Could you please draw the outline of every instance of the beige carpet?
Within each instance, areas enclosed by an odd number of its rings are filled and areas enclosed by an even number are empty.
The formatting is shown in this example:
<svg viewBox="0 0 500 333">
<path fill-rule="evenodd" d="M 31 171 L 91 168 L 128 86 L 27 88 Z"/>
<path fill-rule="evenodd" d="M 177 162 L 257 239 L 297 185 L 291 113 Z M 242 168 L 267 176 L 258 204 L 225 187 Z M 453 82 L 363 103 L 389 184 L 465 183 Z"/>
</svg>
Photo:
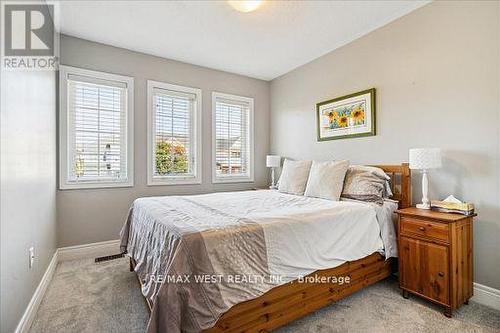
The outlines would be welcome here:
<svg viewBox="0 0 500 333">
<path fill-rule="evenodd" d="M 144 332 L 147 323 L 148 313 L 134 273 L 129 272 L 127 258 L 96 264 L 92 260 L 70 261 L 60 263 L 40 307 L 30 332 L 94 332 Z M 278 332 L 441 332 L 500 332 L 500 312 L 473 302 L 459 309 L 451 319 L 444 317 L 438 307 L 414 297 L 407 300 L 401 297 L 397 284 L 392 278 L 358 292 L 339 302 L 316 312 L 285 327 L 281 328 Z"/>
</svg>

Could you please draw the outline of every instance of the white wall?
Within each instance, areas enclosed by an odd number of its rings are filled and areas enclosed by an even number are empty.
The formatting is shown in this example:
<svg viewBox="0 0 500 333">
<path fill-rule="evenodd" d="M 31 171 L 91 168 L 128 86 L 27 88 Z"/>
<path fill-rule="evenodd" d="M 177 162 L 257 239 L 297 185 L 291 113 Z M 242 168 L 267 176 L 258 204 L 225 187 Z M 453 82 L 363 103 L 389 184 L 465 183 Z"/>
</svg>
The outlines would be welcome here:
<svg viewBox="0 0 500 333">
<path fill-rule="evenodd" d="M 56 109 L 55 72 L 40 72 L 26 71 L 10 72 L 2 71 L 1 110 L 1 214 L 1 297 L 1 332 L 13 332 L 16 327 L 44 273 L 55 251 L 56 245 Z M 34 245 L 36 258 L 31 271 L 28 264 L 28 248 Z"/>
<path fill-rule="evenodd" d="M 58 246 L 67 246 L 109 240 L 118 238 L 129 208 L 134 199 L 138 197 L 160 195 L 205 193 L 214 191 L 246 189 L 267 184 L 269 172 L 265 166 L 265 157 L 268 152 L 269 144 L 269 82 L 264 81 L 148 55 L 63 35 L 61 39 L 61 64 L 131 76 L 135 78 L 135 108 L 134 187 L 128 188 L 85 190 L 70 190 L 58 191 L 57 197 L 58 223 Z M 148 79 L 164 82 L 178 84 L 202 89 L 202 135 L 203 165 L 201 185 L 147 186 L 147 177 L 146 166 L 147 152 L 146 83 Z M 212 184 L 211 175 L 211 91 L 215 91 L 245 96 L 253 97 L 255 105 L 255 182 L 235 184 Z"/>
<path fill-rule="evenodd" d="M 476 203 L 478 215 L 474 227 L 474 243 L 475 281 L 496 288 L 500 288 L 500 119 L 500 90 L 499 86 L 500 2 L 456 2 L 444 1 L 429 4 L 345 46 L 273 80 L 271 84 L 271 151 L 288 157 L 302 159 L 349 159 L 355 163 L 390 164 L 408 160 L 408 149 L 412 147 L 442 147 L 444 164 L 442 169 L 430 173 L 432 199 L 441 198 L 451 193 L 462 199 Z M 319 102 L 372 87 L 377 88 L 377 136 L 369 137 L 317 142 L 315 104 Z M 420 174 L 413 173 L 414 201 L 420 200 Z"/>
</svg>

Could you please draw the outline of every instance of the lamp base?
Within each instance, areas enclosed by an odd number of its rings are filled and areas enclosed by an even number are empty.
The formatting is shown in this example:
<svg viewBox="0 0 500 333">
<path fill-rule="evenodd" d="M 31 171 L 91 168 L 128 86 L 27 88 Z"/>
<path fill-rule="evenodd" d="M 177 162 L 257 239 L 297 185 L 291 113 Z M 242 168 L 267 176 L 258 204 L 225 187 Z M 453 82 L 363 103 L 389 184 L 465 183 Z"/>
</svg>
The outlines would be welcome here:
<svg viewBox="0 0 500 333">
<path fill-rule="evenodd" d="M 278 186 L 276 185 L 271 185 L 270 184 L 269 189 L 275 190 L 278 189 Z"/>
<path fill-rule="evenodd" d="M 424 209 L 429 210 L 431 209 L 430 204 L 426 203 L 428 204 L 421 203 L 423 204 L 418 204 L 417 203 L 416 208 L 420 209 Z"/>
</svg>

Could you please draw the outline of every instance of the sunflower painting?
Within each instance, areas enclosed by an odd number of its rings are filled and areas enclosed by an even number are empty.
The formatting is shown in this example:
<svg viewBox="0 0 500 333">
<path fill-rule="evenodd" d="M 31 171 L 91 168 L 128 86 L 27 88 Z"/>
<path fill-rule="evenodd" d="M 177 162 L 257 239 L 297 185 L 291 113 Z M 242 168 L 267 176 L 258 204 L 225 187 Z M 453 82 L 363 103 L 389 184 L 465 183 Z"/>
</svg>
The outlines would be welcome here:
<svg viewBox="0 0 500 333">
<path fill-rule="evenodd" d="M 375 135 L 375 89 L 371 89 L 364 91 L 323 102 L 317 104 L 318 130 L 318 141 L 328 140 L 352 137 Z"/>
<path fill-rule="evenodd" d="M 324 110 L 322 115 L 328 117 L 328 121 L 325 125 L 326 128 L 331 129 L 342 128 L 346 128 L 349 126 L 359 126 L 365 124 L 365 103 L 360 103 L 358 104 L 354 104 L 344 107 L 338 109 Z"/>
</svg>

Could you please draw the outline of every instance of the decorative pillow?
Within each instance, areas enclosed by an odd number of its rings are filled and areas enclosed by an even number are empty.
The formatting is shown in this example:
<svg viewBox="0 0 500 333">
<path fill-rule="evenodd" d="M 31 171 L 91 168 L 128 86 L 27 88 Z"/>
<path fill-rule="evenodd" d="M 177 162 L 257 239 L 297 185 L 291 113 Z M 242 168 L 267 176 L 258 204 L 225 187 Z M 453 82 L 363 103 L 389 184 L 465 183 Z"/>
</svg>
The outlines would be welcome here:
<svg viewBox="0 0 500 333">
<path fill-rule="evenodd" d="M 389 183 L 390 177 L 381 169 L 376 167 L 355 165 L 349 167 L 346 174 L 343 191 L 341 196 L 345 198 L 380 203 L 378 204 L 383 204 L 383 199 L 392 196 Z"/>
<path fill-rule="evenodd" d="M 279 181 L 278 190 L 280 192 L 299 195 L 303 195 L 305 190 L 308 178 L 311 165 L 311 161 L 293 161 L 285 158 L 282 171 Z"/>
<path fill-rule="evenodd" d="M 350 162 L 344 159 L 343 161 L 329 161 L 323 162 L 313 161 L 310 172 L 305 193 L 306 196 L 338 201 L 342 192 L 343 185 L 345 176 Z"/>
</svg>

